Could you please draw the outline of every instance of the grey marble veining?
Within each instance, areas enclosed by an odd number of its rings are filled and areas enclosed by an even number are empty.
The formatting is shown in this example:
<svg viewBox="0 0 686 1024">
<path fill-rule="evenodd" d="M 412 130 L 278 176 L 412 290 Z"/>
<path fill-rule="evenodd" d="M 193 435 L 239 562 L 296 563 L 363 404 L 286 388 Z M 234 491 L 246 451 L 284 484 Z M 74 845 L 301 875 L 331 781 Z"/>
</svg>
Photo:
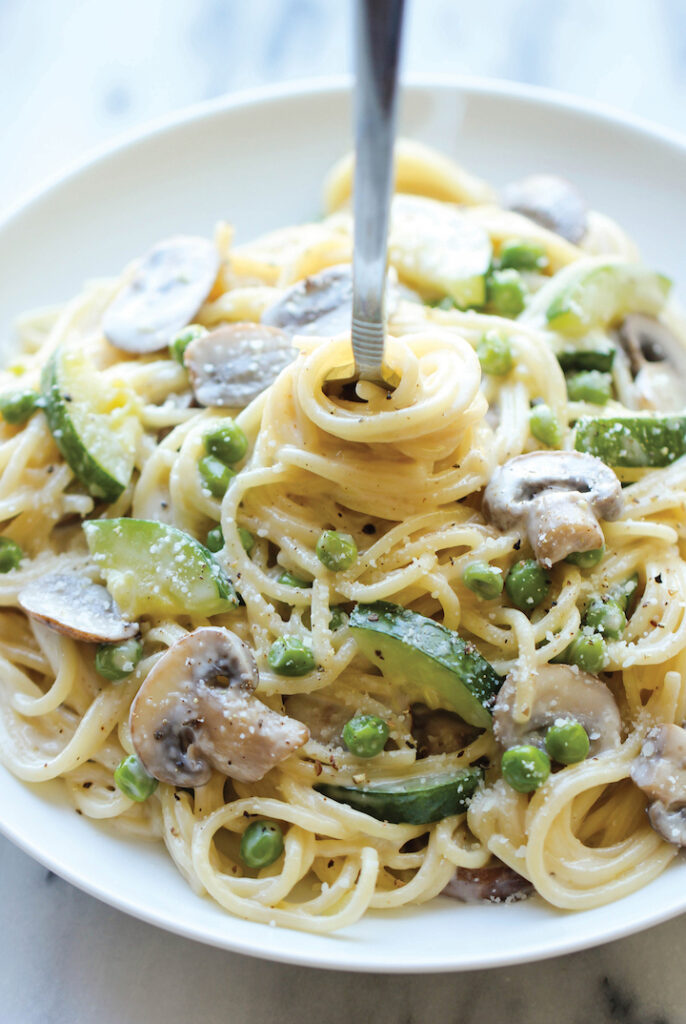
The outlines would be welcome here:
<svg viewBox="0 0 686 1024">
<path fill-rule="evenodd" d="M 683 1024 L 686 1020 L 686 987 L 683 968 L 686 918 L 669 922 L 644 933 L 599 948 L 535 964 L 465 974 L 417 976 L 357 975 L 272 964 L 198 945 L 143 924 L 97 902 L 48 872 L 3 840 L 0 844 L 1 907 L 3 964 L 0 974 L 0 1019 L 6 1024 L 165 1024 L 190 1021 L 206 1024 L 299 1024 L 310 1021 L 332 1024 L 372 1021 L 376 1024 L 621 1024 Z"/>
<path fill-rule="evenodd" d="M 686 917 L 600 948 L 533 965 L 457 975 L 409 977 L 336 973 L 266 963 L 208 948 L 162 932 L 100 904 L 44 870 L 5 840 L 0 838 L 0 1024 L 172 1024 L 183 1021 L 238 1024 L 337 1024 L 372 1021 L 383 1024 L 686 1024 Z M 187 104 L 266 82 L 347 71 L 350 63 L 347 1 L 338 0 L 121 0 L 108 4 L 94 0 L 0 0 L 0 124 L 0 209 L 93 148 L 128 129 Z M 679 0 L 501 0 L 414 0 L 407 40 L 405 70 L 501 77 L 568 90 L 686 131 L 686 2 Z"/>
</svg>

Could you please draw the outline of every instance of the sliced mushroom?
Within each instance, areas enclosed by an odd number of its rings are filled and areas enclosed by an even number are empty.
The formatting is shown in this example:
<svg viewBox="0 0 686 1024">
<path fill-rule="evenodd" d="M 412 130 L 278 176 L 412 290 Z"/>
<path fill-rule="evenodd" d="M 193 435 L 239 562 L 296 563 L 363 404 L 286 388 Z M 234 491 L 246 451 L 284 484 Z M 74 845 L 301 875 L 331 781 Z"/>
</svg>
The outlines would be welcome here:
<svg viewBox="0 0 686 1024">
<path fill-rule="evenodd" d="M 587 206 L 583 198 L 573 185 L 564 179 L 553 175 L 541 174 L 526 177 L 505 187 L 502 194 L 502 204 L 508 209 L 516 211 L 575 244 L 581 241 L 587 229 Z"/>
<path fill-rule="evenodd" d="M 329 267 L 294 284 L 272 305 L 263 311 L 261 318 L 262 324 L 283 329 L 292 336 L 299 335 L 331 337 L 350 331 L 352 316 L 352 269 L 348 263 Z M 388 273 L 386 285 L 387 315 L 392 315 L 400 297 L 421 303 L 420 297 L 410 290 L 399 285 L 392 267 Z"/>
<path fill-rule="evenodd" d="M 342 736 L 343 728 L 352 715 L 350 708 L 322 694 L 316 692 L 308 694 L 295 694 L 287 696 L 284 701 L 287 713 L 306 725 L 313 739 L 324 745 L 343 748 L 344 744 Z"/>
<path fill-rule="evenodd" d="M 351 267 L 346 264 L 329 267 L 295 284 L 275 303 L 264 311 L 261 318 L 263 324 L 283 329 L 292 335 L 298 334 L 322 336 L 333 336 L 350 330 L 352 314 L 352 278 Z"/>
<path fill-rule="evenodd" d="M 185 351 L 184 362 L 189 374 L 196 400 L 203 406 L 241 408 L 247 405 L 274 382 L 280 373 L 297 355 L 289 334 L 276 328 L 252 323 L 238 323 L 220 327 L 190 343 Z"/>
<path fill-rule="evenodd" d="M 411 705 L 412 735 L 417 743 L 417 756 L 421 757 L 454 752 L 462 749 L 477 738 L 481 731 L 469 725 L 455 713 L 442 709 L 430 709 L 425 704 L 418 703 Z"/>
<path fill-rule="evenodd" d="M 116 643 L 136 636 L 139 631 L 139 625 L 124 620 L 116 603 L 104 586 L 94 583 L 87 577 L 73 572 L 46 575 L 27 585 L 18 595 L 18 604 L 28 615 L 59 632 L 79 640 L 95 643 Z"/>
<path fill-rule="evenodd" d="M 242 781 L 256 781 L 308 740 L 309 732 L 303 724 L 273 711 L 252 694 L 258 683 L 258 671 L 250 648 L 228 629 L 203 626 L 172 645 L 152 669 L 132 704 L 130 715 L 131 739 L 137 754 L 148 772 L 160 781 L 176 786 L 191 787 L 202 785 L 209 781 L 213 768 L 227 776 Z"/>
<path fill-rule="evenodd" d="M 536 674 L 533 703 L 530 716 L 525 722 L 514 721 L 513 710 L 516 692 L 516 685 L 512 675 L 508 676 L 498 694 L 493 711 L 493 729 L 496 740 L 506 749 L 525 743 L 545 749 L 545 733 L 548 727 L 558 721 L 576 720 L 584 727 L 590 739 L 590 753 L 594 755 L 617 746 L 621 738 L 621 717 L 610 689 L 596 677 L 567 665 L 549 664 L 541 667 Z"/>
<path fill-rule="evenodd" d="M 686 405 L 686 348 L 680 339 L 665 325 L 653 317 L 642 314 L 631 314 L 626 317 L 619 329 L 618 338 L 627 356 L 633 380 L 633 406 L 638 409 L 655 410 L 661 412 L 681 411 Z"/>
<path fill-rule="evenodd" d="M 531 882 L 497 859 L 495 863 L 476 869 L 458 867 L 453 877 L 442 891 L 443 895 L 468 903 L 488 902 L 501 903 L 510 903 L 526 898 L 535 890 Z"/>
<path fill-rule="evenodd" d="M 678 847 L 686 847 L 686 729 L 673 724 L 665 724 L 649 731 L 640 754 L 634 761 L 631 768 L 632 781 L 650 798 L 648 814 L 652 827 L 669 842 Z"/>
<path fill-rule="evenodd" d="M 212 289 L 219 267 L 219 255 L 213 243 L 201 237 L 177 236 L 159 243 L 141 259 L 131 279 L 118 294 L 105 312 L 103 319 L 103 330 L 108 342 L 123 351 L 140 354 L 150 353 L 165 347 L 175 333 L 190 322 Z"/>
<path fill-rule="evenodd" d="M 537 451 L 515 457 L 496 470 L 484 493 L 483 515 L 502 531 L 520 527 L 525 529 L 536 558 L 546 568 L 575 552 L 582 552 L 599 548 L 603 542 L 603 534 L 598 521 L 599 517 L 609 520 L 617 519 L 624 509 L 621 486 L 614 472 L 598 458 L 585 453 L 565 451 Z"/>
</svg>

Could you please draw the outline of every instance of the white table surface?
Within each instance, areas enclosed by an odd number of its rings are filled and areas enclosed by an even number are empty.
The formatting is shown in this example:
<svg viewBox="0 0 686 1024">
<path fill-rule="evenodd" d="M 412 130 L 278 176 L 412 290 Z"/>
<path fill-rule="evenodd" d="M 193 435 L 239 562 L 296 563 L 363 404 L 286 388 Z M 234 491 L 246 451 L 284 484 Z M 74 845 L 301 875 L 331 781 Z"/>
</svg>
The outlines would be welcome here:
<svg viewBox="0 0 686 1024">
<path fill-rule="evenodd" d="M 124 916 L 52 875 L 0 837 L 0 1023 L 5 1024 L 163 1024 L 225 1021 L 231 1024 L 333 1024 L 374 1020 L 375 1024 L 420 1024 L 444 1021 L 515 1024 L 686 1024 L 686 917 L 600 948 L 535 965 L 458 975 L 413 977 L 341 974 L 267 963 L 197 945 Z M 150 119 L 196 101 L 266 82 L 346 71 L 349 67 L 349 8 L 346 0 L 53 0 L 0 0 L 0 125 L 0 210 L 95 147 Z M 406 47 L 405 70 L 467 73 L 541 84 L 601 100 L 686 132 L 686 4 L 679 0 L 494 0 L 414 0 Z"/>
</svg>

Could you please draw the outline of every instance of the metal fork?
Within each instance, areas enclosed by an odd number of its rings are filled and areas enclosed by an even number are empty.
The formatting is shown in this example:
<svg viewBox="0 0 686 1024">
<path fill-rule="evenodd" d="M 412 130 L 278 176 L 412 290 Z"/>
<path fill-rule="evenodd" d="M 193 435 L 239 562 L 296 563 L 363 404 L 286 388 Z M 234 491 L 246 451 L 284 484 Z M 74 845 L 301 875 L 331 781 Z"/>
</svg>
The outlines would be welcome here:
<svg viewBox="0 0 686 1024">
<path fill-rule="evenodd" d="M 385 329 L 385 299 L 387 268 L 387 241 L 392 183 L 399 58 L 405 0 L 356 0 L 355 23 L 355 63 L 356 77 L 355 100 L 356 156 L 355 162 L 352 339 L 354 365 L 333 371 L 328 381 L 345 384 L 367 379 L 392 391 L 397 386 L 398 378 L 384 362 Z"/>
</svg>

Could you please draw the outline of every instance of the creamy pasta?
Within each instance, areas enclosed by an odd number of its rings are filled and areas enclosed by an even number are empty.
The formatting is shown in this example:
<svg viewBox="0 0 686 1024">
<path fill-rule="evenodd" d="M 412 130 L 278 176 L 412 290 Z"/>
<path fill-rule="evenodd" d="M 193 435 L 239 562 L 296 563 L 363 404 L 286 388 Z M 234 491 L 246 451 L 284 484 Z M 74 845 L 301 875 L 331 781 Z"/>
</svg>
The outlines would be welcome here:
<svg viewBox="0 0 686 1024">
<path fill-rule="evenodd" d="M 110 821 L 119 832 L 162 842 L 191 887 L 240 917 L 323 933 L 346 927 L 364 915 L 448 895 L 509 901 L 534 891 L 555 908 L 584 909 L 619 899 L 658 876 L 686 843 L 686 563 L 684 559 L 686 491 L 686 332 L 665 278 L 642 266 L 634 242 L 562 181 L 538 177 L 498 194 L 441 155 L 410 141 L 399 142 L 389 252 L 387 360 L 401 382 L 392 393 L 365 381 L 347 389 L 328 382 L 333 370 L 350 363 L 351 159 L 338 164 L 326 182 L 324 219 L 237 244 L 225 223 L 213 241 L 171 239 L 112 281 L 94 281 L 62 308 L 24 315 L 18 322 L 19 345 L 0 383 L 0 760 L 16 776 L 33 784 L 61 777 L 77 813 Z"/>
</svg>

